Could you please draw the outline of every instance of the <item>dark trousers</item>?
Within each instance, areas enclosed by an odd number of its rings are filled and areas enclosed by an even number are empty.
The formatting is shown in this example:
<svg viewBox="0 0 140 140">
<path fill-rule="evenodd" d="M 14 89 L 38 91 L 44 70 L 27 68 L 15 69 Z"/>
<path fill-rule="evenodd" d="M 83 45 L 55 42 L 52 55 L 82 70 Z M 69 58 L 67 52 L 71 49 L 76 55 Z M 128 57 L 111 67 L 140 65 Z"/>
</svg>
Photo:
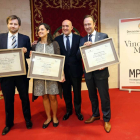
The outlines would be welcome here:
<svg viewBox="0 0 140 140">
<path fill-rule="evenodd" d="M 25 77 L 27 76 L 15 76 L 11 77 L 8 77 L 2 78 L 1 84 L 2 92 L 4 96 L 5 105 L 6 119 L 6 126 L 10 126 L 9 127 L 13 125 L 14 121 L 14 98 L 15 92 L 15 88 L 16 86 L 19 93 L 20 98 L 22 102 L 22 108 L 24 116 L 26 122 L 30 121 L 31 117 L 30 109 L 30 105 L 28 93 L 29 80 Z"/>
<path fill-rule="evenodd" d="M 97 87 L 98 89 L 101 101 L 101 105 L 103 114 L 103 118 L 105 122 L 109 122 L 111 116 L 110 105 L 110 99 L 108 89 L 108 78 L 106 79 L 98 80 L 93 77 L 90 79 L 85 79 L 86 81 L 87 86 L 89 94 L 90 102 L 91 100 L 92 108 L 93 116 L 95 117 L 100 116 L 99 111 L 98 99 L 97 94 Z"/>
<path fill-rule="evenodd" d="M 73 77 L 70 72 L 69 70 L 69 73 L 65 75 L 66 80 L 63 84 L 62 82 L 63 94 L 66 106 L 67 112 L 71 112 L 73 107 L 72 102 L 72 94 L 71 91 L 73 86 L 74 98 L 74 102 L 75 112 L 77 113 L 81 113 L 81 83 L 82 77 Z"/>
</svg>

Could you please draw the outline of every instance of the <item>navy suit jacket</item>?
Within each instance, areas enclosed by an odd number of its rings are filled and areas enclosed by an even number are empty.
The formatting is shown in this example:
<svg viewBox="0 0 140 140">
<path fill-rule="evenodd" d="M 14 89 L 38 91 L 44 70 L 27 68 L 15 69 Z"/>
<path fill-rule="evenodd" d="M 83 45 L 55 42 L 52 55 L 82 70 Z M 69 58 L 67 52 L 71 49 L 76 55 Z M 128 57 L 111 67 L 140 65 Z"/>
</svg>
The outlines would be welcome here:
<svg viewBox="0 0 140 140">
<path fill-rule="evenodd" d="M 26 59 L 27 58 L 29 58 L 30 50 L 31 46 L 29 37 L 25 35 L 18 33 L 18 48 L 22 48 L 23 47 L 27 48 L 27 52 L 25 54 L 25 60 L 26 72 L 28 72 L 28 65 Z M 7 49 L 7 43 L 8 37 L 8 33 L 3 33 L 1 34 L 0 35 L 0 49 Z M 2 79 L 3 78 L 0 78 L 0 83 Z"/>
<path fill-rule="evenodd" d="M 63 35 L 61 35 L 55 38 L 55 39 L 58 43 L 60 47 L 60 49 L 61 55 L 65 55 L 65 60 L 64 71 L 66 77 L 70 69 L 71 76 L 72 75 L 74 77 L 79 77 L 83 75 L 83 70 L 82 61 L 80 57 L 78 60 L 77 55 L 77 53 L 79 49 L 79 45 L 81 37 L 81 36 L 74 34 L 73 33 L 72 41 L 72 45 L 69 56 L 65 48 L 63 39 Z"/>
<path fill-rule="evenodd" d="M 92 78 L 92 73 L 94 77 L 99 80 L 105 79 L 109 77 L 109 73 L 108 68 L 106 68 L 102 70 L 97 70 L 92 72 L 86 73 L 84 70 L 85 76 L 85 78 L 88 79 Z M 108 38 L 108 35 L 104 33 L 102 33 L 96 32 L 95 38 L 95 42 Z M 80 44 L 79 46 L 83 46 L 85 42 L 89 41 L 88 40 L 88 35 L 86 36 L 82 38 L 81 37 Z M 80 56 L 80 52 L 79 51 L 78 58 Z"/>
</svg>

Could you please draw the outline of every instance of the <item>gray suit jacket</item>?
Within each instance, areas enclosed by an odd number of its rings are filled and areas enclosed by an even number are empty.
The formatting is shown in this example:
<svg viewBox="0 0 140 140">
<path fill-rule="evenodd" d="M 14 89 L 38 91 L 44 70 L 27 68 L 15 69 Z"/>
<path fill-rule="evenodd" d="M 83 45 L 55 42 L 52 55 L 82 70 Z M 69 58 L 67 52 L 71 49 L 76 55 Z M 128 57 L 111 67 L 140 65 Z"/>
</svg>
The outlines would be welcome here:
<svg viewBox="0 0 140 140">
<path fill-rule="evenodd" d="M 97 70 L 92 72 L 86 73 L 84 70 L 85 78 L 88 79 L 92 78 L 92 74 L 96 79 L 100 80 L 105 79 L 109 77 L 109 73 L 108 68 L 106 68 L 102 70 Z M 109 37 L 108 36 L 108 35 L 104 33 L 102 33 L 96 32 L 95 38 L 95 42 L 102 40 Z M 83 46 L 86 41 L 87 43 L 88 39 L 88 35 L 86 36 L 82 38 L 81 37 L 80 44 L 79 46 Z M 79 55 L 78 53 L 77 55 Z"/>
</svg>

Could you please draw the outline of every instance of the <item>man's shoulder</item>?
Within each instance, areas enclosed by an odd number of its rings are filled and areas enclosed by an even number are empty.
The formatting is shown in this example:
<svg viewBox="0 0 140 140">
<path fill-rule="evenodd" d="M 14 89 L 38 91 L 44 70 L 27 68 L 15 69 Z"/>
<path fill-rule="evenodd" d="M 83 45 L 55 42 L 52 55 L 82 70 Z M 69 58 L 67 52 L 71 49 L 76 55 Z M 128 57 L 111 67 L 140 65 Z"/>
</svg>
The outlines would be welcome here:
<svg viewBox="0 0 140 140">
<path fill-rule="evenodd" d="M 77 34 L 74 34 L 73 32 L 73 38 L 78 41 L 83 37 Z"/>
<path fill-rule="evenodd" d="M 99 34 L 101 36 L 109 36 L 105 33 L 97 32 L 97 34 Z"/>
<path fill-rule="evenodd" d="M 19 33 L 18 34 L 20 37 L 28 39 L 29 37 L 29 36 Z"/>
<path fill-rule="evenodd" d="M 55 40 L 58 40 L 62 38 L 63 36 L 64 35 L 60 35 L 56 37 Z"/>
<path fill-rule="evenodd" d="M 0 37 L 2 37 L 8 35 L 8 33 L 0 33 Z"/>
<path fill-rule="evenodd" d="M 73 36 L 78 38 L 82 37 L 80 35 L 73 33 Z"/>
<path fill-rule="evenodd" d="M 83 37 L 82 36 L 81 40 L 85 40 L 87 37 L 87 35 Z"/>
</svg>

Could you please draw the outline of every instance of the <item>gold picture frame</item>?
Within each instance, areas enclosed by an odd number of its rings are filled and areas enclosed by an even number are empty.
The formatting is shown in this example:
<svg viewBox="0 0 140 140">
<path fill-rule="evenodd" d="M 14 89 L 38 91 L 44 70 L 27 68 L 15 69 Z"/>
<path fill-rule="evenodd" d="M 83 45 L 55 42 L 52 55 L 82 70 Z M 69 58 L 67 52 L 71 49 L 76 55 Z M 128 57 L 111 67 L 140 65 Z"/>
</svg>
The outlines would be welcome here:
<svg viewBox="0 0 140 140">
<path fill-rule="evenodd" d="M 47 80 L 60 81 L 62 76 L 63 68 L 64 68 L 65 56 L 61 55 L 51 54 L 41 53 L 33 51 L 32 50 L 32 54 L 30 60 L 30 65 L 28 73 L 28 78 L 38 79 Z"/>
<path fill-rule="evenodd" d="M 112 38 L 108 38 L 94 43 L 93 44 L 88 46 L 84 46 L 80 47 L 80 49 L 81 53 L 85 68 L 86 73 L 97 70 L 103 68 L 108 67 L 108 66 L 120 63 L 119 58 L 116 52 Z"/>
<path fill-rule="evenodd" d="M 1 49 L 0 52 L 0 77 L 6 77 L 15 76 L 22 75 L 26 75 L 25 61 L 24 54 L 22 48 L 17 48 L 15 49 Z"/>
</svg>

